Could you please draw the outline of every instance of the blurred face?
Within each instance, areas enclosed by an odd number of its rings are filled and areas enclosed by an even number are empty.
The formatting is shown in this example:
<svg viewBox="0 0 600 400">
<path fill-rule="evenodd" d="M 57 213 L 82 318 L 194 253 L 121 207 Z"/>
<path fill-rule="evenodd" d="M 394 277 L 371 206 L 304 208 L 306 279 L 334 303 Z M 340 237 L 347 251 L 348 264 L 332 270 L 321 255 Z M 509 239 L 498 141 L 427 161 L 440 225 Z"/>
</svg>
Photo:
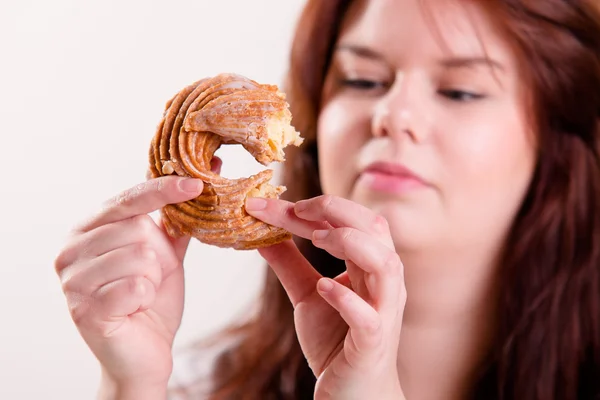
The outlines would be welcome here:
<svg viewBox="0 0 600 400">
<path fill-rule="evenodd" d="M 345 197 L 367 206 L 387 218 L 398 250 L 416 250 L 443 246 L 468 247 L 485 242 L 502 240 L 517 212 L 532 177 L 535 161 L 534 135 L 529 126 L 516 58 L 507 44 L 488 19 L 484 11 L 469 2 L 402 0 L 358 1 L 353 3 L 344 21 L 324 87 L 324 101 L 318 123 L 319 160 L 322 186 L 325 193 Z"/>
</svg>

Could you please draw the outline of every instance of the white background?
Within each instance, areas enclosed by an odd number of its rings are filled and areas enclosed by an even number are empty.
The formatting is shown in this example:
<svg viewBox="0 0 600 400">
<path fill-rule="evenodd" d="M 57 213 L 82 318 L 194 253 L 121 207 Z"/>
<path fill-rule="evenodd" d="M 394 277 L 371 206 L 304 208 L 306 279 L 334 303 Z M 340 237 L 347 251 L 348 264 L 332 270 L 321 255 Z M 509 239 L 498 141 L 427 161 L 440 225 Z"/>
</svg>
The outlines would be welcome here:
<svg viewBox="0 0 600 400">
<path fill-rule="evenodd" d="M 1 0 L 0 5 L 0 211 L 0 399 L 94 399 L 100 369 L 71 322 L 52 264 L 71 226 L 97 208 L 102 201 L 145 179 L 148 146 L 167 100 L 180 89 L 198 79 L 222 72 L 237 72 L 263 83 L 280 84 L 287 65 L 289 44 L 303 0 L 179 0 L 161 1 Z M 265 269 L 256 252 L 238 252 L 210 247 L 194 241 L 186 259 L 187 297 L 183 325 L 176 342 L 178 348 L 238 317 L 258 292 Z M 218 153 L 224 160 L 223 176 L 244 176 L 261 169 L 248 154 L 235 149 Z"/>
</svg>

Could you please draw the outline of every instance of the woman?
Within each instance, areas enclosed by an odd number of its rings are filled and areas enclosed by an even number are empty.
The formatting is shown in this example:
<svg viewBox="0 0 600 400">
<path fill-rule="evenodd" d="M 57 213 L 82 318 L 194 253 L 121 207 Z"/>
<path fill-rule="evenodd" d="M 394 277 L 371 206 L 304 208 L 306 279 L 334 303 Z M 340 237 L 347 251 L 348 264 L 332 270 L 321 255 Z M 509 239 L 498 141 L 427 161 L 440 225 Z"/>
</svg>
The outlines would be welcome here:
<svg viewBox="0 0 600 400">
<path fill-rule="evenodd" d="M 598 155 L 600 104 L 600 8 L 591 0 L 499 0 L 495 2 L 394 0 L 308 1 L 294 42 L 287 90 L 296 126 L 308 140 L 298 151 L 289 151 L 285 168 L 286 200 L 252 201 L 246 209 L 258 218 L 293 231 L 299 240 L 260 250 L 270 265 L 259 312 L 252 321 L 227 331 L 235 341 L 214 363 L 211 399 L 539 399 L 600 399 L 600 161 Z M 202 190 L 199 182 L 170 177 L 148 182 L 120 196 L 95 217 L 80 226 L 56 262 L 75 322 L 103 368 L 102 399 L 165 399 L 172 363 L 170 347 L 181 318 L 183 299 L 182 262 L 188 239 L 171 240 L 145 215 L 167 203 L 190 200 Z M 204 398 L 190 385 L 188 398 Z"/>
</svg>

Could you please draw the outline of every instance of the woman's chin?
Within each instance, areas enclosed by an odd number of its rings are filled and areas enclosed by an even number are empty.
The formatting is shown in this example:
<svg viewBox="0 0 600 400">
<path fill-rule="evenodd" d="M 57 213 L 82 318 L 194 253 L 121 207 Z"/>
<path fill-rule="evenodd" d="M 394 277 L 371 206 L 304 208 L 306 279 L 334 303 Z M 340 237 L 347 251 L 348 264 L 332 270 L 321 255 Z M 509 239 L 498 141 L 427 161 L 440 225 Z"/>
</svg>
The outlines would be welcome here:
<svg viewBox="0 0 600 400">
<path fill-rule="evenodd" d="M 424 203 L 417 204 L 415 203 L 400 202 L 391 198 L 383 199 L 370 197 L 366 198 L 361 198 L 357 196 L 352 196 L 351 200 L 369 208 L 376 213 L 382 215 L 387 221 L 389 225 L 391 234 L 398 252 L 412 252 L 427 248 L 432 245 L 435 240 L 436 225 L 432 219 L 434 213 L 429 210 Z"/>
</svg>

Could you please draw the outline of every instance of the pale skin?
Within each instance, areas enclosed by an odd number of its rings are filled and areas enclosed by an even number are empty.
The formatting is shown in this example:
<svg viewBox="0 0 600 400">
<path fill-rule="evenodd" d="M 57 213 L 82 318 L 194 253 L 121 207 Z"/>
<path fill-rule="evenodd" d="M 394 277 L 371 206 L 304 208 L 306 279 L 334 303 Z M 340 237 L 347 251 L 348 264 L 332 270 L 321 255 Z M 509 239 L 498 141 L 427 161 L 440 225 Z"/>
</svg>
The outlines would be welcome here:
<svg viewBox="0 0 600 400">
<path fill-rule="evenodd" d="M 293 204 L 278 200 L 248 202 L 247 210 L 260 219 L 285 228 L 346 261 L 347 272 L 333 280 L 321 278 L 289 241 L 260 251 L 280 279 L 294 305 L 297 333 L 305 356 L 318 379 L 315 399 L 463 399 L 494 332 L 495 276 L 502 269 L 496 261 L 510 225 L 528 187 L 535 164 L 535 142 L 528 126 L 516 59 L 481 9 L 452 2 L 429 2 L 442 44 L 416 0 L 355 1 L 345 19 L 323 91 L 324 100 L 318 123 L 318 139 L 322 187 L 326 195 Z M 182 317 L 184 288 L 182 264 L 190 238 L 171 239 L 147 214 L 165 205 L 193 199 L 202 191 L 202 181 L 165 177 L 144 182 L 109 201 L 104 209 L 78 226 L 55 262 L 73 318 L 83 338 L 102 365 L 103 374 L 99 399 L 164 399 L 172 366 L 171 347 Z M 418 175 L 421 185 L 392 191 L 376 175 L 365 173 L 369 165 L 379 162 L 404 165 Z M 494 66 L 480 61 L 485 55 L 482 43 Z"/>
</svg>

